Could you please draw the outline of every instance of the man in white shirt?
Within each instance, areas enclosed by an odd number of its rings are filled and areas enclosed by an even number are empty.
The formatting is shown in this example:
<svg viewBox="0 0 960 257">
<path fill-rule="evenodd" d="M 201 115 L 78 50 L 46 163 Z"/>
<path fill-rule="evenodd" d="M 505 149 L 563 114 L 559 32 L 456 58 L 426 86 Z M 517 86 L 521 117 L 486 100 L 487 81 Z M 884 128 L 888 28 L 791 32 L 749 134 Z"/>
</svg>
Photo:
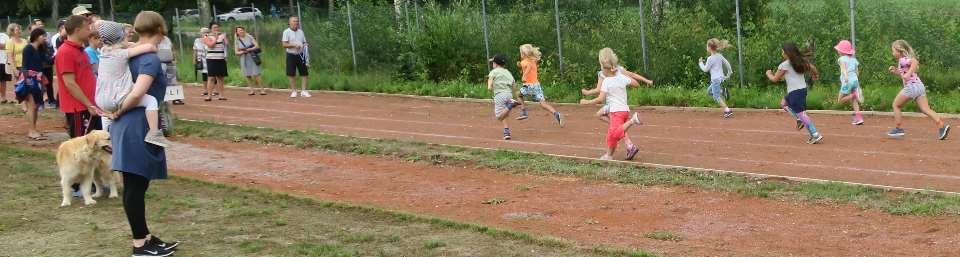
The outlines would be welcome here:
<svg viewBox="0 0 960 257">
<path fill-rule="evenodd" d="M 300 96 L 305 97 L 312 97 L 307 90 L 308 73 L 308 64 L 306 55 L 307 47 L 307 42 L 304 33 L 301 28 L 299 17 L 294 16 L 289 18 L 289 28 L 283 31 L 282 38 L 282 45 L 285 49 L 286 53 L 286 73 L 288 77 L 289 84 L 291 91 L 291 98 L 297 97 L 297 92 L 295 88 L 295 83 L 298 72 L 301 83 L 301 87 Z"/>
</svg>

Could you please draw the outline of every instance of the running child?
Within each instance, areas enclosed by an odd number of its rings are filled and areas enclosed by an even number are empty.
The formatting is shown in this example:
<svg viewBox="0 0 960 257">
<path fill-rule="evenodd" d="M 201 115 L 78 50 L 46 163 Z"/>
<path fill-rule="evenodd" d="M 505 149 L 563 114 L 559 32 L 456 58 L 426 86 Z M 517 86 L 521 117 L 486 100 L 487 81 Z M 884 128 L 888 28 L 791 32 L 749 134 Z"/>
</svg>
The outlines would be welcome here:
<svg viewBox="0 0 960 257">
<path fill-rule="evenodd" d="M 559 126 L 564 128 L 564 122 L 561 114 L 546 100 L 538 78 L 538 63 L 541 58 L 541 53 L 538 48 L 530 44 L 524 44 L 519 47 L 521 60 L 518 64 L 521 70 L 523 86 L 520 89 L 520 94 L 519 98 L 522 105 L 525 97 L 534 102 L 538 102 L 542 108 L 552 113 Z M 525 104 L 521 110 L 521 114 L 516 120 L 523 120 L 529 117 Z"/>
<path fill-rule="evenodd" d="M 134 46 L 125 39 L 124 25 L 118 23 L 100 20 L 96 27 L 103 46 L 101 50 L 100 61 L 98 73 L 96 102 L 104 110 L 108 112 L 116 112 L 120 107 L 133 87 L 133 79 L 128 64 L 130 58 L 146 53 L 158 51 L 156 47 L 148 44 Z M 145 109 L 149 130 L 144 141 L 161 147 L 167 147 L 171 144 L 164 136 L 159 127 L 159 105 L 157 99 L 149 95 L 144 95 L 137 107 L 145 107 Z"/>
<path fill-rule="evenodd" d="M 723 118 L 730 118 L 733 114 L 732 110 L 727 106 L 726 100 L 729 95 L 725 87 L 721 84 L 732 75 L 733 71 L 729 61 L 719 52 L 731 46 L 728 41 L 715 38 L 710 38 L 706 44 L 706 51 L 710 54 L 705 63 L 703 58 L 700 58 L 698 64 L 700 69 L 705 72 L 709 72 L 710 76 L 710 83 L 708 89 L 708 93 L 723 109 Z"/>
<path fill-rule="evenodd" d="M 493 91 L 494 116 L 503 126 L 503 140 L 511 140 L 511 135 L 509 126 L 507 122 L 507 118 L 511 110 L 521 104 L 514 99 L 515 80 L 510 72 L 503 67 L 506 63 L 505 57 L 501 54 L 496 54 L 493 58 L 488 61 L 492 68 L 488 76 L 487 86 L 488 90 Z"/>
<path fill-rule="evenodd" d="M 636 80 L 644 83 L 648 85 L 653 85 L 654 82 L 638 74 L 631 72 L 627 70 L 622 66 L 617 66 L 617 73 L 625 75 Z M 596 85 L 594 89 L 581 89 L 581 93 L 585 96 L 590 95 L 596 95 L 600 92 L 604 78 L 606 78 L 602 70 L 598 72 L 598 79 Z M 609 122 L 609 105 L 606 101 L 603 106 L 599 109 L 595 115 L 601 120 L 605 122 Z"/>
<path fill-rule="evenodd" d="M 902 127 L 902 118 L 901 107 L 907 102 L 911 100 L 915 101 L 919 109 L 927 116 L 937 123 L 940 128 L 938 131 L 938 139 L 943 140 L 947 139 L 950 129 L 950 125 L 945 123 L 939 115 L 930 108 L 928 100 L 925 94 L 925 87 L 917 74 L 919 67 L 919 61 L 913 48 L 905 40 L 897 40 L 892 43 L 891 49 L 893 55 L 898 61 L 898 67 L 891 66 L 888 68 L 889 72 L 901 78 L 904 86 L 894 100 L 893 107 L 896 127 L 889 131 L 888 135 L 892 137 L 902 137 L 906 135 L 905 131 Z"/>
<path fill-rule="evenodd" d="M 820 142 L 823 137 L 817 130 L 813 121 L 808 115 L 806 111 L 807 82 L 804 75 L 809 74 L 813 80 L 818 80 L 819 76 L 816 67 L 804 58 L 796 44 L 791 42 L 783 43 L 782 52 L 782 56 L 784 60 L 778 67 L 777 71 L 767 70 L 766 75 L 769 80 L 773 82 L 786 81 L 787 93 L 781 102 L 782 108 L 792 115 L 797 121 L 797 129 L 807 128 L 810 136 L 806 143 L 811 144 L 816 144 Z"/>
<path fill-rule="evenodd" d="M 855 51 L 851 42 L 846 40 L 841 40 L 834 48 L 840 55 L 838 62 L 840 73 L 840 77 L 841 87 L 837 98 L 839 103 L 850 102 L 854 111 L 852 125 L 863 125 L 864 121 L 860 109 L 860 105 L 863 101 L 862 93 L 858 79 L 859 73 L 859 61 L 854 57 Z"/>
<path fill-rule="evenodd" d="M 626 141 L 627 149 L 625 156 L 625 160 L 632 160 L 639 151 L 639 148 L 626 137 L 626 133 L 632 126 L 640 124 L 639 113 L 634 113 L 631 117 L 628 102 L 627 86 L 634 87 L 638 87 L 639 83 L 631 77 L 627 76 L 622 72 L 618 72 L 618 58 L 611 48 L 605 48 L 599 51 L 599 61 L 604 77 L 598 97 L 592 100 L 580 99 L 580 105 L 600 104 L 606 102 L 609 106 L 609 125 L 606 137 L 607 151 L 599 158 L 602 160 L 611 160 L 619 142 L 623 139 Z"/>
</svg>

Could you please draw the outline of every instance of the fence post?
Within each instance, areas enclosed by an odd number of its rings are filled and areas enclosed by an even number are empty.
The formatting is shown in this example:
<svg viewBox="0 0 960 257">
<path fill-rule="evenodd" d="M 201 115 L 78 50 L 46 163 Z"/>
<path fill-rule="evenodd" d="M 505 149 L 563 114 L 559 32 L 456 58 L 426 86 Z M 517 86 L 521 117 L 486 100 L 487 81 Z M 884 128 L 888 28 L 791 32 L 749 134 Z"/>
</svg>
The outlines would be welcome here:
<svg viewBox="0 0 960 257">
<path fill-rule="evenodd" d="M 483 32 L 484 39 L 484 43 L 486 54 L 486 59 L 490 59 L 491 58 L 490 54 L 488 29 L 486 7 L 486 0 L 482 0 L 481 2 L 482 6 L 481 10 L 482 10 Z"/>
<path fill-rule="evenodd" d="M 645 75 L 649 75 L 648 66 L 647 46 L 646 43 L 645 28 L 644 9 L 643 0 L 639 0 L 640 27 L 641 44 L 642 50 L 642 58 L 643 68 Z"/>
<path fill-rule="evenodd" d="M 564 70 L 563 62 L 562 45 L 560 26 L 559 0 L 554 0 L 555 14 L 555 20 L 557 39 L 558 54 L 559 62 L 559 68 L 560 74 L 563 74 Z"/>
<path fill-rule="evenodd" d="M 254 38 L 257 38 L 258 33 L 257 20 L 256 12 L 254 12 L 253 17 L 253 33 Z M 256 10 L 254 3 L 251 3 L 251 10 Z"/>
<path fill-rule="evenodd" d="M 348 21 L 349 30 L 350 34 L 350 38 L 352 57 L 353 68 L 353 72 L 356 73 L 357 69 L 357 60 L 356 56 L 355 43 L 353 27 L 352 22 L 352 11 L 350 3 L 351 1 L 346 1 L 347 5 Z"/>
<path fill-rule="evenodd" d="M 849 0 L 850 22 L 850 30 L 851 42 L 855 49 L 856 45 L 855 26 L 855 0 Z"/>
<path fill-rule="evenodd" d="M 179 10 L 178 8 L 175 8 L 176 30 L 178 42 L 179 51 L 179 57 L 183 57 L 183 50 L 182 33 L 180 25 L 180 21 Z"/>
<path fill-rule="evenodd" d="M 737 39 L 738 49 L 738 56 L 739 76 L 740 87 L 744 87 L 744 77 L 746 74 L 744 73 L 743 54 L 742 40 L 741 29 L 741 21 L 739 4 L 739 0 L 735 0 L 736 16 Z"/>
</svg>

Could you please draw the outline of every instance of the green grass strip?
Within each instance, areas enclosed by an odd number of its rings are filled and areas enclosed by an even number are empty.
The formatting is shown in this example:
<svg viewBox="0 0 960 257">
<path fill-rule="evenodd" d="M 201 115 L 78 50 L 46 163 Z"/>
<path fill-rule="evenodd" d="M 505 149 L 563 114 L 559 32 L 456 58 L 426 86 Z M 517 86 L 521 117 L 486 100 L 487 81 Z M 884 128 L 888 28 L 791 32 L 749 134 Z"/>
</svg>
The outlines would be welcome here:
<svg viewBox="0 0 960 257">
<path fill-rule="evenodd" d="M 949 216 L 960 216 L 960 196 L 929 192 L 904 192 L 840 183 L 796 182 L 678 169 L 647 168 L 629 164 L 578 160 L 547 155 L 506 150 L 489 150 L 386 139 L 367 139 L 326 134 L 315 131 L 286 130 L 182 120 L 177 124 L 175 135 L 263 144 L 276 144 L 351 154 L 383 156 L 409 161 L 424 162 L 437 165 L 473 166 L 493 169 L 508 173 L 525 174 L 574 176 L 582 179 L 648 186 L 657 185 L 690 186 L 712 191 L 729 192 L 751 197 L 834 203 L 852 204 L 864 209 L 875 209 L 896 215 Z"/>
</svg>

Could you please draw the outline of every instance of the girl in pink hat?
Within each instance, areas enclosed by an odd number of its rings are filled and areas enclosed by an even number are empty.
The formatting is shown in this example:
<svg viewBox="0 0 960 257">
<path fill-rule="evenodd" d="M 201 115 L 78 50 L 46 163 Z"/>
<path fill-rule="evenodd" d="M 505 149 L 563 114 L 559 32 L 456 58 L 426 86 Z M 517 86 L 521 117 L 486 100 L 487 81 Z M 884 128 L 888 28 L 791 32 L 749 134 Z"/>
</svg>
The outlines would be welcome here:
<svg viewBox="0 0 960 257">
<path fill-rule="evenodd" d="M 863 97 L 858 78 L 859 72 L 859 63 L 855 56 L 854 58 L 855 50 L 849 40 L 841 40 L 834 48 L 840 56 L 838 60 L 840 71 L 840 79 L 841 85 L 838 97 L 838 102 L 843 103 L 850 102 L 854 111 L 852 125 L 861 125 L 865 123 L 860 112 L 860 105 L 863 101 Z"/>
</svg>

